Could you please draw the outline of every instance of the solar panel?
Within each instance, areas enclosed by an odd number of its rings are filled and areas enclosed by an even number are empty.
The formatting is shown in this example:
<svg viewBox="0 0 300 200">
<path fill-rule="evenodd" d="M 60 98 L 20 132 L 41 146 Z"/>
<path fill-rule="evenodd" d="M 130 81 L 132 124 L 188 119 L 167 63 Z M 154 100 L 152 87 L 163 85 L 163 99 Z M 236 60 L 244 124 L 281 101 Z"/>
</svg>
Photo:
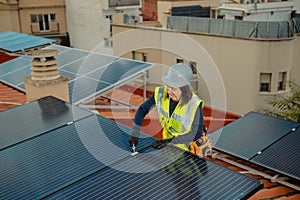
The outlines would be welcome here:
<svg viewBox="0 0 300 200">
<path fill-rule="evenodd" d="M 275 142 L 288 133 L 294 128 L 300 124 L 295 122 L 281 119 L 254 112 L 249 112 L 244 116 L 231 123 L 209 135 L 212 140 L 214 148 L 238 157 L 248 160 L 258 154 L 270 145 Z"/>
<path fill-rule="evenodd" d="M 0 186 L 1 190 L 0 195 L 0 199 L 39 199 L 98 171 L 116 162 L 124 159 L 130 155 L 130 149 L 128 141 L 131 129 L 108 119 L 95 115 L 93 115 L 68 125 L 56 129 L 0 151 Z M 137 150 L 141 150 L 152 143 L 155 140 L 142 134 Z"/>
<path fill-rule="evenodd" d="M 110 84 L 116 83 L 129 77 L 135 77 L 137 73 L 139 73 L 147 64 L 141 62 L 123 59 L 118 59 L 106 66 L 107 67 L 100 68 L 96 70 L 91 73 L 87 74 L 87 76 Z"/>
<path fill-rule="evenodd" d="M 49 96 L 11 109 L 4 111 L 0 113 L 0 125 L 1 129 L 0 140 L 0 150 L 9 146 L 25 140 L 59 127 L 71 122 L 84 118 L 88 116 L 93 115 L 93 113 L 87 110 L 73 106 L 58 99 L 54 97 Z"/>
<path fill-rule="evenodd" d="M 82 50 L 65 47 L 58 45 L 51 45 L 44 48 L 47 49 L 55 49 L 59 52 L 56 58 L 59 64 L 59 71 L 62 76 L 66 76 L 70 78 L 69 83 L 69 92 L 71 103 L 76 105 L 83 102 L 83 101 L 107 91 L 128 81 L 136 78 L 144 74 L 145 71 L 152 67 L 152 64 L 143 62 L 120 58 L 114 56 L 104 55 L 94 52 L 90 52 Z M 23 78 L 30 77 L 31 71 L 31 67 L 30 62 L 33 60 L 26 55 L 0 65 L 0 80 L 25 92 Z"/>
<path fill-rule="evenodd" d="M 124 159 L 110 167 L 103 169 L 48 196 L 46 199 L 223 199 L 242 199 L 251 195 L 262 187 L 262 183 L 251 178 L 233 171 L 209 161 L 180 150 L 176 148 L 168 146 L 160 150 L 153 151 L 149 148 L 135 156 Z"/>
<path fill-rule="evenodd" d="M 95 97 L 94 94 L 98 92 L 96 91 L 106 91 L 104 90 L 110 86 L 108 83 L 107 83 L 86 77 L 83 76 L 78 78 L 74 81 L 71 81 L 68 86 L 69 86 L 69 91 L 70 101 L 74 103 L 76 106 L 77 102 L 78 102 L 82 100 L 82 99 Z"/>
<path fill-rule="evenodd" d="M 294 131 L 292 131 L 285 136 L 281 139 L 266 149 L 260 154 L 250 160 L 255 163 L 274 170 L 281 173 L 294 178 L 300 180 L 300 153 L 299 155 L 300 149 L 300 126 Z"/>
<path fill-rule="evenodd" d="M 53 43 L 57 42 L 56 41 L 56 40 L 44 38 L 42 37 L 25 34 L 16 32 L 3 32 L 1 33 L 0 34 L 0 49 L 7 50 L 5 51 L 15 52 L 24 50 L 29 49 L 35 47 Z"/>
<path fill-rule="evenodd" d="M 13 73 L 23 68 L 29 67 L 30 63 L 29 65 L 30 60 L 25 58 L 26 57 L 19 57 L 12 60 L 6 62 L 0 65 L 0 77 L 2 77 L 8 74 Z"/>
</svg>

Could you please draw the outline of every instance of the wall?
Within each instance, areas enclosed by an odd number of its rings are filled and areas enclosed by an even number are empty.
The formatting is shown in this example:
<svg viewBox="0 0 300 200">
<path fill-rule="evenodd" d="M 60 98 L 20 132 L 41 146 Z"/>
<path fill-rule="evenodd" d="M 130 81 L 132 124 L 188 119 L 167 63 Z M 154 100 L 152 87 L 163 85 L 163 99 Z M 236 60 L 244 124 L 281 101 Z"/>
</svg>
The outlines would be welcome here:
<svg viewBox="0 0 300 200">
<path fill-rule="evenodd" d="M 18 14 L 17 6 L 13 4 L 11 5 L 5 4 L 1 4 L 0 2 L 0 32 L 12 31 L 19 32 L 20 30 Z M 3 20 L 4 19 L 6 20 Z"/>
<path fill-rule="evenodd" d="M 212 7 L 219 6 L 220 2 L 219 0 L 203 0 L 199 1 L 177 1 L 173 2 L 165 1 L 158 1 L 157 12 L 158 17 L 157 17 L 159 22 L 161 23 L 163 28 L 166 28 L 167 26 L 166 21 L 167 23 L 167 16 L 171 15 L 171 8 L 174 7 L 187 6 L 200 5 L 203 7 Z"/>
<path fill-rule="evenodd" d="M 92 50 L 102 43 L 105 36 L 109 36 L 109 21 L 104 18 L 103 17 L 102 9 L 99 0 L 88 0 L 84 1 L 78 0 L 65 0 L 66 6 L 67 19 L 68 27 L 68 31 L 70 35 L 71 46 L 77 48 L 88 50 Z"/>
<path fill-rule="evenodd" d="M 52 1 L 46 0 L 19 0 L 19 7 L 22 8 L 26 8 L 43 7 L 60 6 L 64 6 L 64 0 L 50 0 Z"/>
<path fill-rule="evenodd" d="M 51 28 L 51 30 L 59 30 L 56 32 L 59 33 L 66 33 L 67 31 L 66 22 L 65 9 L 64 7 L 48 8 L 44 7 L 46 8 L 30 9 L 24 9 L 20 10 L 21 30 L 22 33 L 31 34 L 33 34 L 32 30 L 35 31 L 33 30 L 35 29 L 31 29 L 31 20 L 30 16 L 33 14 L 48 14 L 55 13 L 57 18 L 57 22 L 59 25 L 59 29 L 57 29 L 57 27 L 56 26 Z"/>
<path fill-rule="evenodd" d="M 157 63 L 161 62 L 162 66 L 168 66 L 174 62 L 176 58 L 181 57 L 188 61 L 196 61 L 199 79 L 199 95 L 205 100 L 206 104 L 218 109 L 224 110 L 222 106 L 226 107 L 227 111 L 242 115 L 250 111 L 255 110 L 260 106 L 265 104 L 264 99 L 277 92 L 278 74 L 283 71 L 287 71 L 288 75 L 292 72 L 291 76 L 299 80 L 299 67 L 300 59 L 296 51 L 300 48 L 299 37 L 282 40 L 258 40 L 242 39 L 209 35 L 205 34 L 187 33 L 184 34 L 162 29 L 129 27 L 117 25 L 113 26 L 114 44 L 114 50 L 118 56 L 122 56 L 125 51 L 130 58 L 129 50 L 139 48 L 141 52 L 144 46 L 148 54 L 149 62 Z M 272 87 L 270 93 L 259 93 L 259 83 L 260 73 L 267 72 L 272 73 Z M 164 70 L 155 70 L 150 76 L 149 81 L 157 80 L 162 74 Z M 158 54 L 159 47 L 162 51 L 161 58 Z M 152 57 L 151 49 L 157 49 Z M 128 34 L 116 34 L 121 32 L 124 33 L 125 29 Z M 222 88 L 223 86 L 225 95 L 218 94 L 223 92 Z M 221 84 L 217 84 L 218 80 Z"/>
</svg>

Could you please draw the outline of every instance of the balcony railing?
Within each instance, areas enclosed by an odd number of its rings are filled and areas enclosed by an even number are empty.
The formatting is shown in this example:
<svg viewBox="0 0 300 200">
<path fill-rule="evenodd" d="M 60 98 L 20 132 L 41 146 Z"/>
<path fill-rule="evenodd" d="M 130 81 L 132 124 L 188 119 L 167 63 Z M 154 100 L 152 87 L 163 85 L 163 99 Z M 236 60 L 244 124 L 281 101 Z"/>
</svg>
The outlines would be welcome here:
<svg viewBox="0 0 300 200">
<path fill-rule="evenodd" d="M 59 24 L 58 22 L 50 22 L 49 26 L 49 30 L 41 30 L 39 23 L 31 23 L 30 28 L 31 26 L 31 34 L 36 35 L 54 34 L 56 34 L 60 33 L 60 29 Z"/>
</svg>

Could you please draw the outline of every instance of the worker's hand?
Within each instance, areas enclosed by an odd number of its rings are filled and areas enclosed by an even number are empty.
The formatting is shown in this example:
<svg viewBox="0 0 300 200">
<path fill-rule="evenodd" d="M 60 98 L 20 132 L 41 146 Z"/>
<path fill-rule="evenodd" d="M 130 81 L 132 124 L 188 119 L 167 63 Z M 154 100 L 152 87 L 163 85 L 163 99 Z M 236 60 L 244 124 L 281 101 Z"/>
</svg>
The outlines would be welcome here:
<svg viewBox="0 0 300 200">
<path fill-rule="evenodd" d="M 129 143 L 132 148 L 133 144 L 135 146 L 137 146 L 139 138 L 134 136 L 131 136 L 129 140 Z"/>
</svg>

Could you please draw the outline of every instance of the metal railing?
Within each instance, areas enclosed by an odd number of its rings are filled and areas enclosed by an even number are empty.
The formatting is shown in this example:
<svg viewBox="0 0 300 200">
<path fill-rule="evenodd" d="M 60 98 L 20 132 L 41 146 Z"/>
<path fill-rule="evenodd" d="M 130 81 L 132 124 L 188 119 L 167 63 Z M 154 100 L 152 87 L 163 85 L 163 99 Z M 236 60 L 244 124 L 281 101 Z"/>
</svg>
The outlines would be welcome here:
<svg viewBox="0 0 300 200">
<path fill-rule="evenodd" d="M 221 19 L 190 17 L 172 16 L 168 16 L 167 21 L 167 28 L 172 30 L 189 31 L 187 32 L 205 33 L 232 37 L 245 38 L 270 38 L 268 39 L 277 38 L 287 38 L 291 37 L 295 34 L 300 33 L 300 17 L 295 17 L 288 21 L 268 22 L 241 21 L 239 20 L 227 20 Z"/>
</svg>

